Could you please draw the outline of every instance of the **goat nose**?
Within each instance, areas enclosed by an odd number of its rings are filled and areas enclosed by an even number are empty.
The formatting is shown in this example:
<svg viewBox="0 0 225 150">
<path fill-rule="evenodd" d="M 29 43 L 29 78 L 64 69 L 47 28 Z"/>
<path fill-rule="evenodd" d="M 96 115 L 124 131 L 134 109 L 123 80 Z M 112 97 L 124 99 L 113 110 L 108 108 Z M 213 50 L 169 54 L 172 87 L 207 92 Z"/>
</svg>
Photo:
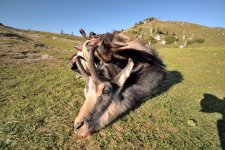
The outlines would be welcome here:
<svg viewBox="0 0 225 150">
<path fill-rule="evenodd" d="M 84 121 L 76 123 L 74 125 L 74 130 L 75 132 L 84 125 Z"/>
</svg>

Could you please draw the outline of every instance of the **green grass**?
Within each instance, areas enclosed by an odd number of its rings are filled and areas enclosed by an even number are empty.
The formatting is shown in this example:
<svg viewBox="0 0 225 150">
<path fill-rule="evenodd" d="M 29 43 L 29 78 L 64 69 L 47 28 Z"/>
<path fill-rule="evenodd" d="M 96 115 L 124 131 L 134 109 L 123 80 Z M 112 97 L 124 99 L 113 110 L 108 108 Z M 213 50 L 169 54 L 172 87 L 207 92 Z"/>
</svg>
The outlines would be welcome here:
<svg viewBox="0 0 225 150">
<path fill-rule="evenodd" d="M 74 53 L 72 45 L 59 44 L 51 47 L 54 43 L 53 39 L 48 41 L 46 36 L 39 38 L 33 37 L 33 33 L 29 34 L 33 41 L 24 42 L 19 39 L 5 38 L 0 37 L 0 52 L 1 56 L 0 75 L 1 80 L 0 85 L 0 149 L 104 149 L 137 149 L 141 148 L 146 149 L 221 149 L 219 138 L 217 131 L 217 121 L 221 119 L 225 112 L 221 111 L 218 113 L 209 113 L 201 112 L 201 103 L 204 93 L 212 94 L 222 101 L 225 96 L 225 49 L 220 48 L 172 49 L 159 49 L 158 52 L 165 62 L 168 70 L 168 78 L 164 83 L 158 95 L 143 103 L 137 108 L 100 131 L 85 139 L 78 138 L 73 132 L 73 121 L 83 103 L 84 98 L 83 94 L 84 82 L 82 79 L 76 79 L 74 74 L 70 69 L 70 63 L 67 59 Z M 35 48 L 33 44 L 40 40 L 50 47 L 46 49 L 40 48 Z M 46 53 L 54 58 L 46 59 L 32 59 L 38 57 Z M 24 51 L 29 54 L 29 59 L 22 59 L 18 56 Z M 225 104 L 221 108 L 225 111 Z"/>
</svg>

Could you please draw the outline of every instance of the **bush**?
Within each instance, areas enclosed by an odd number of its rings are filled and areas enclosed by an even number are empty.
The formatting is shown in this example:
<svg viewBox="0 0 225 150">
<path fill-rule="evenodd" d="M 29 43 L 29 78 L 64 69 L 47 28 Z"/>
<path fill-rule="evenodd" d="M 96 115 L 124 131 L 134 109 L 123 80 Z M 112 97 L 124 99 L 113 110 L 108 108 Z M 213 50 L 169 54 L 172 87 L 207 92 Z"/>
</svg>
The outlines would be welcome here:
<svg viewBox="0 0 225 150">
<path fill-rule="evenodd" d="M 156 33 L 154 32 L 156 31 L 154 27 L 152 30 L 152 33 Z"/>
<path fill-rule="evenodd" d="M 149 39 L 151 40 L 151 43 L 157 43 L 157 40 L 153 38 Z"/>
<path fill-rule="evenodd" d="M 138 22 L 140 23 L 135 23 L 135 26 L 145 24 L 141 21 Z"/>
<path fill-rule="evenodd" d="M 138 25 L 145 24 L 141 21 L 139 21 Z"/>
<path fill-rule="evenodd" d="M 171 44 L 175 42 L 176 40 L 176 38 L 172 36 L 168 37 L 167 36 L 164 40 L 166 41 L 166 44 Z"/>
<path fill-rule="evenodd" d="M 137 34 L 138 32 L 134 30 L 133 29 L 131 33 L 133 34 Z"/>
<path fill-rule="evenodd" d="M 140 39 L 140 42 L 145 45 L 146 44 L 150 41 L 149 40 L 146 36 L 144 39 L 144 37 Z"/>
<path fill-rule="evenodd" d="M 187 43 L 187 45 L 190 45 L 194 43 L 194 40 L 188 40 Z"/>
<path fill-rule="evenodd" d="M 144 45 L 149 43 L 150 40 L 152 45 L 153 44 L 157 43 L 157 39 L 156 41 L 153 37 L 150 36 L 149 38 L 147 37 L 148 38 L 143 38 L 139 41 L 143 44 L 144 44 Z"/>
<path fill-rule="evenodd" d="M 150 22 L 156 19 L 157 18 L 151 17 L 146 19 L 145 20 L 149 22 Z"/>
<path fill-rule="evenodd" d="M 204 43 L 206 41 L 203 39 L 195 39 L 193 40 L 189 40 L 187 41 L 187 45 L 190 45 L 194 43 Z"/>
<path fill-rule="evenodd" d="M 157 32 L 160 34 L 164 34 L 164 32 L 160 31 Z"/>
<path fill-rule="evenodd" d="M 203 39 L 195 39 L 194 41 L 197 43 L 204 43 L 206 41 Z"/>
</svg>

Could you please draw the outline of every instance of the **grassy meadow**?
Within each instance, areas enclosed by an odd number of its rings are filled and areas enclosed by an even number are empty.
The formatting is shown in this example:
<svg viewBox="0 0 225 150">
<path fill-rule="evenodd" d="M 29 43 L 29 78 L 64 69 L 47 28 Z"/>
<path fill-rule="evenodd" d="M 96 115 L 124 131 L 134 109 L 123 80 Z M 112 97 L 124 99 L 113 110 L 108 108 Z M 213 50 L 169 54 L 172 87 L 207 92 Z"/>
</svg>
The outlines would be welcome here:
<svg viewBox="0 0 225 150">
<path fill-rule="evenodd" d="M 168 79 L 164 82 L 157 95 L 141 104 L 139 107 L 120 118 L 102 130 L 84 139 L 78 138 L 73 132 L 73 122 L 84 100 L 83 89 L 85 84 L 82 79 L 77 79 L 74 73 L 70 70 L 71 65 L 70 58 L 75 52 L 73 47 L 75 42 L 82 39 L 78 37 L 57 35 L 55 34 L 27 31 L 16 31 L 12 32 L 12 29 L 6 29 L 0 28 L 0 94 L 0 149 L 210 149 L 222 149 L 220 140 L 225 140 L 225 97 L 225 48 L 189 48 L 185 49 L 173 48 L 166 48 L 157 50 L 167 66 L 168 74 Z"/>
</svg>

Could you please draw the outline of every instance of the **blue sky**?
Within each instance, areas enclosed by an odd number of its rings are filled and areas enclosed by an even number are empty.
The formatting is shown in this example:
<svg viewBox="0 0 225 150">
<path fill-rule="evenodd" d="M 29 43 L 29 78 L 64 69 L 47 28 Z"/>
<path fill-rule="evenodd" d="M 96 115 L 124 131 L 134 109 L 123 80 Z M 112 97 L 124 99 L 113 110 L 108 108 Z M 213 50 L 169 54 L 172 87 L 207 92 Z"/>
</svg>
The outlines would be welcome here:
<svg viewBox="0 0 225 150">
<path fill-rule="evenodd" d="M 99 33 L 109 32 L 114 29 L 118 30 L 125 29 L 133 25 L 134 23 L 149 17 L 155 17 L 164 20 L 172 20 L 186 21 L 213 27 L 225 27 L 225 0 L 149 0 L 112 0 L 110 1 L 104 0 L 35 0 L 0 0 L 0 22 L 6 25 L 22 29 L 29 29 L 54 32 L 59 33 L 62 29 L 66 33 L 70 33 L 74 32 L 74 34 L 79 35 L 79 28 L 84 28 L 87 32 L 92 31 Z"/>
</svg>

